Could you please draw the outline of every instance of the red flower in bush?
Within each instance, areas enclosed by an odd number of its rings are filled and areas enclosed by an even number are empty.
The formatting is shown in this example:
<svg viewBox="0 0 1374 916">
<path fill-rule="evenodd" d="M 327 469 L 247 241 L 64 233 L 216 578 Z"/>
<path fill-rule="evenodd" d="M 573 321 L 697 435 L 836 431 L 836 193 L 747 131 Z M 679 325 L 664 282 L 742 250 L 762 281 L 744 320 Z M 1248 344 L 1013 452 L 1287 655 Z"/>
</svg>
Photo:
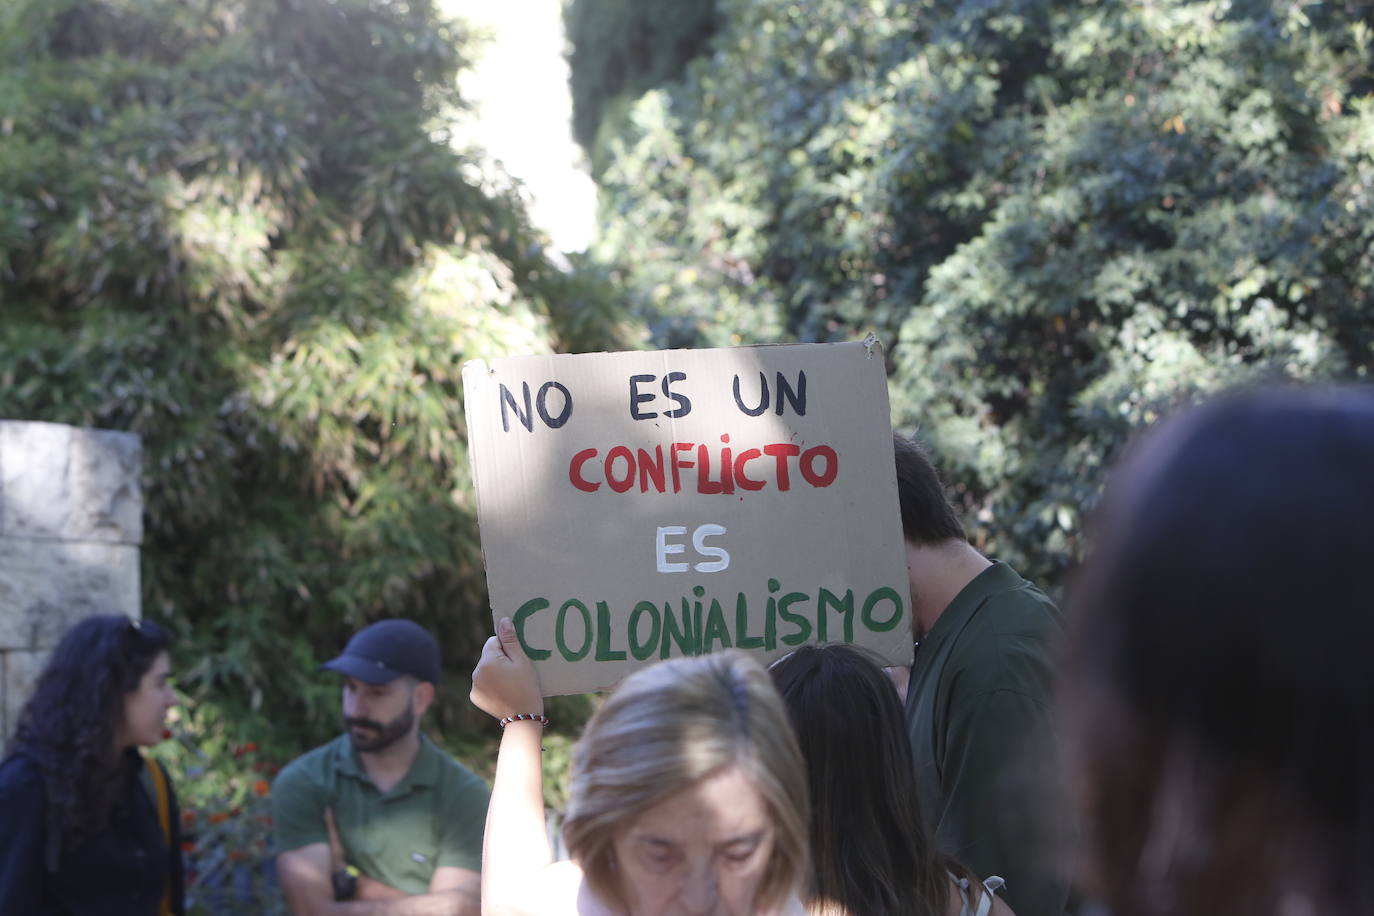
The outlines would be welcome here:
<svg viewBox="0 0 1374 916">
<path fill-rule="evenodd" d="M 254 785 L 254 792 L 259 796 L 266 796 L 270 790 L 270 785 L 266 780 L 258 779 Z"/>
</svg>

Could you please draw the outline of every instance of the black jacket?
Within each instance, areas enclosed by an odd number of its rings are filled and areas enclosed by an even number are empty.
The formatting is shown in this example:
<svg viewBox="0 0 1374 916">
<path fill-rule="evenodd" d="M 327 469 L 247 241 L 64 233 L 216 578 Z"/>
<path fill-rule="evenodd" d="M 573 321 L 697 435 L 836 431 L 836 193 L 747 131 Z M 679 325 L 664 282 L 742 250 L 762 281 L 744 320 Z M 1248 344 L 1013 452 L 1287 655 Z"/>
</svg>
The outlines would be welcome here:
<svg viewBox="0 0 1374 916">
<path fill-rule="evenodd" d="M 156 916 L 165 886 L 170 879 L 173 914 L 184 914 L 178 808 L 169 784 L 171 842 L 164 836 L 154 802 L 140 779 L 144 765 L 138 752 L 132 749 L 125 754 L 122 770 L 123 786 L 106 829 L 75 844 L 67 835 L 59 838 L 55 869 L 50 871 L 47 856 L 49 824 L 46 787 L 38 765 L 20 752 L 0 765 L 0 915 L 19 916 Z"/>
</svg>

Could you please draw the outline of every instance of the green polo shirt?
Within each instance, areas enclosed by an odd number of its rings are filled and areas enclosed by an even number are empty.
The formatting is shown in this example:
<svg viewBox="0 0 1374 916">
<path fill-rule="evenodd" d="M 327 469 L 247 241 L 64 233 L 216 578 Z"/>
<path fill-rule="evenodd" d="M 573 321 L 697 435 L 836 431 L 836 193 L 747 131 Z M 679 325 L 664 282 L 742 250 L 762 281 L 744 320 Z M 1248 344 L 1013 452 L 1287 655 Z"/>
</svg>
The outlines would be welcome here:
<svg viewBox="0 0 1374 916">
<path fill-rule="evenodd" d="M 1062 617 L 1052 601 L 1004 563 L 993 562 L 954 598 L 916 649 L 906 700 L 906 715 L 916 763 L 922 813 L 942 849 L 974 870 L 982 879 L 995 874 L 1007 880 L 1003 896 L 1018 916 L 1058 916 L 1064 912 L 1069 888 L 1065 855 L 1074 832 L 1059 762 L 1059 741 L 1054 725 L 1052 693 L 1057 651 L 1062 637 Z"/>
<path fill-rule="evenodd" d="M 421 748 L 407 775 L 386 794 L 379 792 L 361 765 L 347 734 L 294 760 L 276 777 L 271 794 L 276 850 L 284 851 L 329 841 L 324 821 L 324 807 L 331 806 L 349 862 L 363 873 L 408 894 L 426 893 L 435 868 L 449 866 L 479 871 L 489 790 L 481 779 L 448 756 L 421 734 Z"/>
</svg>

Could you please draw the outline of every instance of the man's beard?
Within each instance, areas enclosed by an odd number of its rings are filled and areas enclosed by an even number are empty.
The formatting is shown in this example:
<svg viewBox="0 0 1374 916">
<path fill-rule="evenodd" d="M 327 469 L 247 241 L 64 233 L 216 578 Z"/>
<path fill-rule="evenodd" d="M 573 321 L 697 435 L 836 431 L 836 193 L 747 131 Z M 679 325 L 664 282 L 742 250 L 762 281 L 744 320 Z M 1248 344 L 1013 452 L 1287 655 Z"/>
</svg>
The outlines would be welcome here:
<svg viewBox="0 0 1374 916">
<path fill-rule="evenodd" d="M 411 730 L 415 722 L 413 702 L 408 701 L 405 712 L 386 724 L 363 718 L 346 718 L 344 722 L 354 748 L 361 752 L 378 752 L 386 749 L 407 735 Z M 355 730 L 355 726 L 367 728 L 371 733 L 361 733 Z"/>
</svg>

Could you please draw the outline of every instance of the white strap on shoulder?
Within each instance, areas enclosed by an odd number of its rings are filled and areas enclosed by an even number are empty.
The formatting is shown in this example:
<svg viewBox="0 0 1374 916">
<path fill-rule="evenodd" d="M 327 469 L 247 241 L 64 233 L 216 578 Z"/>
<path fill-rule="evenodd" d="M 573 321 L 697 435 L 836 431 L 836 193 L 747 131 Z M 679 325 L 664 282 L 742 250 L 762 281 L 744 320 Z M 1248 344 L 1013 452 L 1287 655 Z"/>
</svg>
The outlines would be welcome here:
<svg viewBox="0 0 1374 916">
<path fill-rule="evenodd" d="M 1004 880 L 998 876 L 991 876 L 982 882 L 983 892 L 980 896 L 979 903 L 974 916 L 986 916 L 991 911 L 993 900 L 997 891 L 1005 886 Z"/>
<path fill-rule="evenodd" d="M 957 878 L 951 873 L 947 873 L 958 889 L 961 900 L 960 916 L 970 916 L 970 908 L 971 902 L 969 896 L 969 882 L 967 878 Z"/>
</svg>

